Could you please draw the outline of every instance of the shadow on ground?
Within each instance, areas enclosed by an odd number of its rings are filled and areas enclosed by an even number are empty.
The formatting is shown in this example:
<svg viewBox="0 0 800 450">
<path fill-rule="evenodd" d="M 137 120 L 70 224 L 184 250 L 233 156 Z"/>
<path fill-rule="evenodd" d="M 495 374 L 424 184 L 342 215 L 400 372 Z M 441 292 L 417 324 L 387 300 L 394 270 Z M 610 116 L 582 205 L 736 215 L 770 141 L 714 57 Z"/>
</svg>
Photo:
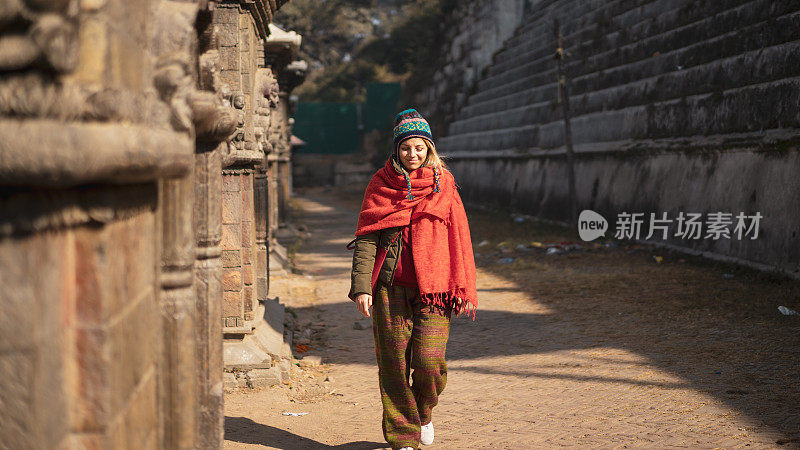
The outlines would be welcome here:
<svg viewBox="0 0 800 450">
<path fill-rule="evenodd" d="M 478 292 L 481 300 L 498 295 L 516 295 L 520 291 L 549 311 L 541 314 L 523 314 L 480 308 L 475 322 L 461 317 L 453 322 L 447 355 L 449 361 L 470 360 L 496 356 L 544 353 L 568 349 L 621 348 L 642 356 L 646 363 L 680 378 L 683 382 L 656 384 L 666 388 L 689 388 L 708 394 L 786 437 L 777 444 L 799 442 L 800 430 L 800 317 L 779 315 L 777 308 L 781 304 L 796 310 L 800 305 L 800 283 L 736 266 L 712 262 L 652 248 L 632 245 L 550 255 L 539 249 L 514 250 L 519 243 L 567 239 L 569 231 L 529 223 L 515 223 L 510 217 L 472 210 L 469 214 L 478 267 L 509 282 L 513 287 L 485 287 Z M 330 349 L 325 354 L 328 362 L 373 364 L 373 354 L 350 353 L 345 349 Z M 330 241 L 314 251 L 341 257 L 341 236 L 333 232 Z M 501 374 L 523 377 L 554 377 L 534 365 Z M 327 218 L 308 215 L 301 218 L 313 232 L 326 232 Z M 585 381 L 640 385 L 648 382 L 621 377 L 589 377 Z M 459 366 L 459 370 L 494 373 L 490 365 Z M 348 270 L 331 266 L 321 275 L 349 277 Z M 351 213 L 354 224 L 356 212 L 351 203 L 339 203 L 337 214 Z M 353 308 L 352 302 L 342 301 L 322 308 Z M 339 200 L 326 196 L 312 199 L 329 205 Z M 600 362 L 587 357 L 585 364 L 589 368 Z M 514 258 L 512 263 L 500 263 L 504 258 Z M 661 256 L 664 260 L 657 264 L 653 256 Z M 611 359 L 601 364 L 618 364 Z"/>
<path fill-rule="evenodd" d="M 248 418 L 242 417 L 229 417 L 225 416 L 225 439 L 231 441 L 287 449 L 330 449 L 353 450 L 368 450 L 386 448 L 384 443 L 362 441 L 335 445 L 329 445 L 288 432 L 278 428 L 257 423 Z"/>
</svg>

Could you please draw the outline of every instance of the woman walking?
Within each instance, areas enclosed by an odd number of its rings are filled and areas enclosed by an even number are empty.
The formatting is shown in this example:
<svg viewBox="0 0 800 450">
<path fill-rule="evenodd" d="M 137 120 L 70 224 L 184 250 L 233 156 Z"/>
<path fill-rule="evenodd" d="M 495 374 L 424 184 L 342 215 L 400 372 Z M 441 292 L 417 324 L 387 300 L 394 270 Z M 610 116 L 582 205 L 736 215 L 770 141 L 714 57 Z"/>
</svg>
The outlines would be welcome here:
<svg viewBox="0 0 800 450">
<path fill-rule="evenodd" d="M 446 384 L 447 376 L 445 353 L 451 316 L 467 312 L 474 316 L 477 305 L 475 266 L 467 218 L 453 178 L 438 156 L 428 124 L 416 110 L 410 109 L 399 113 L 395 119 L 393 152 L 384 166 L 372 178 L 367 187 L 358 221 L 349 296 L 363 315 L 369 317 L 373 306 L 373 329 L 383 410 L 382 426 L 385 439 L 395 449 L 416 449 L 420 443 L 428 446 L 435 439 L 431 412 Z"/>
</svg>

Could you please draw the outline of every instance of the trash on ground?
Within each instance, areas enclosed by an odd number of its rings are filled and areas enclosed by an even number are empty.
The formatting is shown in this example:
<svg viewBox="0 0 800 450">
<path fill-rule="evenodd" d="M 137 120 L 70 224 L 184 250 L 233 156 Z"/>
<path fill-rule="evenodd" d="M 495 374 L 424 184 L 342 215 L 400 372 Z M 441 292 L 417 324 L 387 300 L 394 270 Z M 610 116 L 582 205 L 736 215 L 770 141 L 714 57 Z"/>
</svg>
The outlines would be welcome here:
<svg viewBox="0 0 800 450">
<path fill-rule="evenodd" d="M 663 257 L 659 256 L 653 256 L 653 257 L 656 262 L 657 263 L 661 263 L 663 261 Z"/>
<path fill-rule="evenodd" d="M 489 244 L 489 241 L 487 240 L 483 240 L 476 246 L 481 247 L 485 246 Z"/>
<path fill-rule="evenodd" d="M 729 273 L 726 273 L 721 276 L 726 279 L 730 279 L 734 278 L 734 275 Z"/>
<path fill-rule="evenodd" d="M 302 353 L 308 351 L 310 348 L 310 346 L 305 344 L 297 344 L 295 348 L 295 349 L 298 353 Z"/>
<path fill-rule="evenodd" d="M 681 263 L 685 263 L 685 259 L 680 259 L 676 262 Z"/>
<path fill-rule="evenodd" d="M 283 412 L 282 415 L 287 416 L 292 416 L 296 417 L 299 416 L 303 416 L 309 414 L 308 412 Z"/>
<path fill-rule="evenodd" d="M 524 251 L 528 251 L 531 249 L 527 246 L 523 244 L 520 244 L 516 246 L 517 251 L 518 250 Z"/>
<path fill-rule="evenodd" d="M 562 252 L 563 251 L 555 247 L 549 247 L 546 253 L 548 255 L 557 254 Z"/>
<path fill-rule="evenodd" d="M 508 257 L 506 258 L 502 258 L 498 260 L 498 263 L 501 264 L 509 264 L 513 263 L 515 259 L 513 258 Z"/>
<path fill-rule="evenodd" d="M 778 310 L 784 315 L 800 315 L 797 311 L 788 308 L 784 306 L 778 306 Z"/>
<path fill-rule="evenodd" d="M 543 248 L 546 246 L 542 243 L 537 241 L 532 241 L 530 245 L 533 247 L 539 248 Z"/>
<path fill-rule="evenodd" d="M 514 222 L 517 223 L 523 223 L 525 219 L 523 217 L 519 216 L 515 217 L 514 218 Z"/>
</svg>

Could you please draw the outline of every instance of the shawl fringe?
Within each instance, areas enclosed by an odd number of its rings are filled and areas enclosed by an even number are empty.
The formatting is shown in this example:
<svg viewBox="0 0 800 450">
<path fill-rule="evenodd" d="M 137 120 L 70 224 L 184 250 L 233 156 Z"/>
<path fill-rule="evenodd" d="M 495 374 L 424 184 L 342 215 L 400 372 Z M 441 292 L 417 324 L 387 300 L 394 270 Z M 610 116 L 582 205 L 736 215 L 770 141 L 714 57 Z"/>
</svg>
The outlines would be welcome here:
<svg viewBox="0 0 800 450">
<path fill-rule="evenodd" d="M 443 311 L 451 312 L 457 317 L 465 312 L 467 316 L 472 316 L 472 320 L 475 321 L 476 308 L 472 301 L 466 299 L 466 289 L 455 288 L 452 292 L 444 292 L 420 294 L 420 297 L 423 304 L 437 308 Z M 460 303 L 456 300 L 461 299 Z"/>
</svg>

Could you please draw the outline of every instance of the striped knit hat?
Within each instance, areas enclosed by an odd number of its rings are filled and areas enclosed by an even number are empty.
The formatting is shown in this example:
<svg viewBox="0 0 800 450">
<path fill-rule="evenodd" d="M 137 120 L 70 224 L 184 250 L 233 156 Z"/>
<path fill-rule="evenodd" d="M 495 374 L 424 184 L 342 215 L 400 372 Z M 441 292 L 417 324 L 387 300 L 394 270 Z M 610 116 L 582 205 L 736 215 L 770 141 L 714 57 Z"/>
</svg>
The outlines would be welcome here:
<svg viewBox="0 0 800 450">
<path fill-rule="evenodd" d="M 433 143 L 433 139 L 429 125 L 425 119 L 414 109 L 408 109 L 401 112 L 395 117 L 394 140 L 394 152 L 396 157 L 398 148 L 401 142 L 407 139 L 414 137 L 424 138 Z"/>
</svg>

